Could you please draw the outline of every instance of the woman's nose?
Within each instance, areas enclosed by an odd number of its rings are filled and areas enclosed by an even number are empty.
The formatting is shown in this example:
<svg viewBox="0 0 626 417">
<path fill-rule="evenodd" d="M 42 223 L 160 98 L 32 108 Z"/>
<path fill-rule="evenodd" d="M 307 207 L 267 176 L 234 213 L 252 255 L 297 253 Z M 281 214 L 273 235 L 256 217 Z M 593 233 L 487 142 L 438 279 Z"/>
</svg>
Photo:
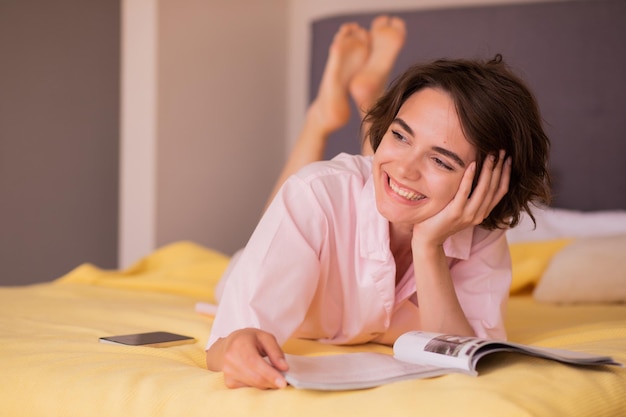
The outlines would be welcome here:
<svg viewBox="0 0 626 417">
<path fill-rule="evenodd" d="M 422 177 L 422 164 L 418 156 L 407 153 L 399 159 L 398 164 L 399 171 L 402 176 L 407 179 L 412 180 L 416 180 Z"/>
</svg>

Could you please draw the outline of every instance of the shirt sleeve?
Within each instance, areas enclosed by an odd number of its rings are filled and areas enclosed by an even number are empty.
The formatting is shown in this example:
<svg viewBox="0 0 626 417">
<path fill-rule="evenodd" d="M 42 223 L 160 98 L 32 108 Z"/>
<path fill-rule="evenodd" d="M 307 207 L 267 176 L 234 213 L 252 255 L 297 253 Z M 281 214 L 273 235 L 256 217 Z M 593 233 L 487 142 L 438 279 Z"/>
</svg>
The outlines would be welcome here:
<svg viewBox="0 0 626 417">
<path fill-rule="evenodd" d="M 499 229 L 491 231 L 476 226 L 474 230 L 471 250 L 469 258 L 465 260 L 455 260 L 450 269 L 459 302 L 470 324 L 478 337 L 506 340 L 506 333 L 504 325 L 504 317 L 512 275 L 511 260 L 505 231 Z"/>
<path fill-rule="evenodd" d="M 208 349 L 219 337 L 224 337 L 236 330 L 249 327 L 261 329 L 274 335 L 281 345 L 295 332 L 304 319 L 318 284 L 320 269 L 319 254 L 328 234 L 328 222 L 310 186 L 296 176 L 292 176 L 284 185 L 264 214 L 228 277 L 207 344 Z"/>
</svg>

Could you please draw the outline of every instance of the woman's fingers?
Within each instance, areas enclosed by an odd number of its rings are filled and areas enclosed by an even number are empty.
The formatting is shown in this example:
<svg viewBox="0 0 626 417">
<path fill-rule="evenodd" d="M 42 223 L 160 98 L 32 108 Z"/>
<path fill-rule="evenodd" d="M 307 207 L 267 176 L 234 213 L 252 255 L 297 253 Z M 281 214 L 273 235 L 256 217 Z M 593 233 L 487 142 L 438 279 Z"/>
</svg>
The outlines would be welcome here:
<svg viewBox="0 0 626 417">
<path fill-rule="evenodd" d="M 266 332 L 255 329 L 245 329 L 231 334 L 232 339 L 224 356 L 224 364 L 223 368 L 225 384 L 230 388 L 249 386 L 265 389 L 282 388 L 286 386 L 286 382 L 281 372 L 288 369 L 283 353 L 274 336 Z M 263 358 L 268 355 L 269 362 Z"/>
<path fill-rule="evenodd" d="M 473 191 L 468 190 L 467 177 L 471 168 L 475 168 L 470 165 L 463 178 L 457 194 L 458 201 L 464 203 L 462 207 L 463 217 L 467 222 L 475 224 L 480 224 L 489 214 L 508 191 L 511 171 L 511 167 L 510 158 L 505 158 L 505 151 L 500 151 L 499 159 L 494 155 L 488 156 L 483 164 L 477 183 Z"/>
<path fill-rule="evenodd" d="M 504 151 L 501 151 L 498 159 L 495 155 L 488 156 L 483 164 L 476 185 L 472 191 L 476 169 L 476 161 L 472 162 L 464 172 L 458 189 L 452 201 L 438 213 L 428 220 L 419 224 L 414 225 L 414 230 L 421 230 L 415 236 L 434 242 L 441 243 L 452 234 L 470 226 L 480 225 L 506 194 L 508 190 L 512 167 L 510 157 L 506 159 Z"/>
<path fill-rule="evenodd" d="M 501 172 L 499 184 L 496 193 L 494 197 L 494 202 L 489 209 L 489 213 L 497 205 L 504 196 L 508 193 L 512 168 L 512 161 L 511 157 L 507 157 L 504 160 L 502 172 Z"/>
<path fill-rule="evenodd" d="M 508 184 L 510 176 L 510 165 L 504 162 L 508 159 L 503 151 L 500 152 L 497 162 L 493 161 L 495 156 L 490 156 L 489 161 L 492 168 L 489 174 L 489 185 L 479 207 L 478 212 L 483 215 L 483 219 L 487 217 L 491 211 L 508 191 Z"/>
<path fill-rule="evenodd" d="M 239 366 L 233 368 L 225 367 L 224 372 L 224 379 L 226 386 L 230 388 L 249 387 L 255 387 L 261 389 L 269 389 L 282 388 L 286 386 L 286 382 L 283 375 L 274 368 L 266 361 L 259 357 L 247 362 L 242 361 L 237 364 Z"/>
<path fill-rule="evenodd" d="M 288 370 L 289 367 L 285 359 L 284 353 L 272 335 L 267 333 L 263 334 L 263 338 L 259 338 L 262 344 L 262 351 L 264 352 L 272 366 L 279 371 L 283 372 Z"/>
</svg>

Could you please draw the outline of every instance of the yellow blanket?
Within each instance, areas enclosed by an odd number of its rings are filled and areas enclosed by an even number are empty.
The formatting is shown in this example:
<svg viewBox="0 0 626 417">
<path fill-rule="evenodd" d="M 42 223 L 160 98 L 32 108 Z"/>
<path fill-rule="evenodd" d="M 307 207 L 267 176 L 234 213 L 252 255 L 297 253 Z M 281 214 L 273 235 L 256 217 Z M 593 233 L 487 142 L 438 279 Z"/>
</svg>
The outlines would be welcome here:
<svg viewBox="0 0 626 417">
<path fill-rule="evenodd" d="M 213 318 L 193 312 L 196 301 L 212 300 L 212 288 L 229 260 L 225 256 L 189 243 L 179 243 L 161 249 L 126 271 L 104 271 L 85 264 L 53 283 L 0 289 L 0 391 L 2 395 L 0 416 L 133 416 L 230 416 L 387 416 L 558 416 L 623 415 L 626 408 L 626 370 L 622 368 L 580 368 L 514 354 L 498 354 L 485 360 L 479 367 L 480 377 L 457 374 L 430 379 L 399 382 L 367 390 L 330 393 L 297 390 L 292 388 L 276 391 L 225 388 L 221 374 L 204 369 L 204 349 Z M 619 361 L 626 362 L 626 305 L 555 306 L 537 304 L 529 296 L 512 296 L 507 321 L 511 339 L 522 343 L 578 349 L 614 356 Z M 165 330 L 197 337 L 198 343 L 168 348 L 130 347 L 99 344 L 99 336 L 149 331 Z M 315 342 L 293 340 L 286 345 L 286 352 L 299 354 L 356 351 L 390 351 L 386 347 L 371 345 L 351 347 L 326 346 Z"/>
</svg>

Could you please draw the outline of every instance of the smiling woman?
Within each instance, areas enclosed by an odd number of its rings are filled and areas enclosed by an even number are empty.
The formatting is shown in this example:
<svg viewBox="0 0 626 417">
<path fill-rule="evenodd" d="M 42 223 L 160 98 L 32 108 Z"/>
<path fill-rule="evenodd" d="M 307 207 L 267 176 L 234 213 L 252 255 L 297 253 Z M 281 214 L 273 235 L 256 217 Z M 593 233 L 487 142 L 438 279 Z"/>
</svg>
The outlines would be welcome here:
<svg viewBox="0 0 626 417">
<path fill-rule="evenodd" d="M 423 105 L 422 114 L 430 112 L 426 117 L 433 122 L 435 115 L 439 120 L 440 132 L 430 131 L 440 139 L 439 153 L 446 160 L 455 159 L 458 166 L 462 169 L 472 161 L 476 161 L 476 172 L 481 172 L 484 162 L 495 156 L 498 161 L 502 151 L 511 161 L 514 168 L 511 172 L 510 189 L 502 201 L 492 209 L 482 225 L 490 229 L 504 226 L 513 227 L 519 222 L 520 214 L 525 211 L 531 215 L 530 202 L 549 202 L 550 179 L 547 170 L 547 160 L 549 152 L 549 141 L 543 129 L 537 103 L 534 96 L 521 79 L 511 72 L 505 64 L 501 55 L 497 55 L 493 60 L 486 62 L 462 60 L 439 60 L 427 65 L 414 65 L 398 78 L 368 115 L 365 122 L 370 124 L 369 138 L 373 149 L 377 148 L 387 133 L 389 126 L 403 127 L 409 138 L 413 137 L 413 126 L 409 126 L 402 115 L 410 112 L 415 119 L 419 113 L 404 108 L 409 106 L 420 110 L 414 102 L 423 94 L 431 95 L 431 102 Z M 464 142 L 472 148 L 472 154 L 465 156 L 451 152 L 458 142 Z M 435 93 L 424 93 L 433 89 L 439 90 L 440 98 L 433 97 Z M 426 129 L 423 120 L 415 120 L 422 130 Z M 439 99 L 439 114 L 434 113 Z M 479 180 L 477 175 L 473 183 L 474 188 Z"/>
<path fill-rule="evenodd" d="M 456 60 L 438 61 L 409 68 L 386 92 L 381 91 L 389 69 L 404 40 L 404 23 L 398 19 L 379 15 L 368 31 L 353 23 L 342 26 L 330 47 L 327 65 L 317 97 L 310 107 L 301 135 L 277 185 L 276 192 L 244 250 L 232 262 L 222 281 L 223 292 L 207 346 L 207 367 L 223 373 L 228 387 L 278 388 L 287 385 L 281 372 L 288 369 L 281 346 L 290 338 L 314 339 L 336 344 L 358 344 L 372 341 L 391 345 L 399 335 L 412 329 L 504 339 L 503 313 L 511 280 L 511 263 L 505 232 L 531 204 L 549 201 L 549 177 L 546 171 L 549 142 L 542 129 L 535 99 L 521 80 L 509 71 L 499 56 L 488 62 Z M 310 163 L 321 158 L 327 136 L 347 121 L 350 96 L 364 113 L 364 153 L 372 156 L 342 154 L 329 161 Z"/>
</svg>

